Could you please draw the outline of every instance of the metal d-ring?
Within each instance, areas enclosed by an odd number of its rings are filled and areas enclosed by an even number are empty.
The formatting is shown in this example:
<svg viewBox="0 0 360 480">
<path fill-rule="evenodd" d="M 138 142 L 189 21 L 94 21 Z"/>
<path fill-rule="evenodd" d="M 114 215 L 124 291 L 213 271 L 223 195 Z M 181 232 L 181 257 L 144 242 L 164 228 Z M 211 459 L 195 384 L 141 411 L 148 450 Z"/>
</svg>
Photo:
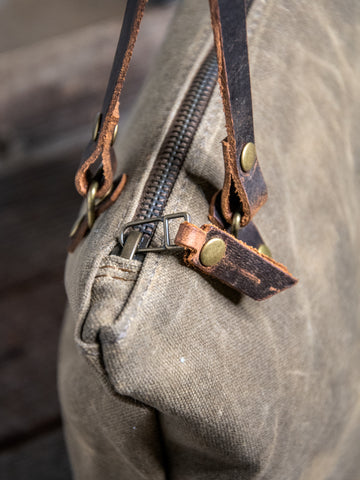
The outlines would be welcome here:
<svg viewBox="0 0 360 480">
<path fill-rule="evenodd" d="M 87 194 L 87 214 L 88 228 L 91 229 L 95 221 L 95 201 L 97 192 L 99 188 L 99 184 L 95 179 L 90 185 Z"/>
<path fill-rule="evenodd" d="M 237 212 L 233 216 L 231 228 L 231 234 L 236 238 L 238 237 L 239 229 L 240 231 L 241 219 L 241 214 Z"/>
</svg>

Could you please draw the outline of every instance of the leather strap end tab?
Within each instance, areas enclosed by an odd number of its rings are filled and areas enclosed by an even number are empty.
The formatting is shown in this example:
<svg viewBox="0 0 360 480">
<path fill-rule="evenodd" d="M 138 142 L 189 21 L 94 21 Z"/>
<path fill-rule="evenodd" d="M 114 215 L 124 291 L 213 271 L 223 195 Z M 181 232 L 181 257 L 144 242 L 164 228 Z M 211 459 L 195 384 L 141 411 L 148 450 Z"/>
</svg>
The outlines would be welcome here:
<svg viewBox="0 0 360 480">
<path fill-rule="evenodd" d="M 229 143 L 226 138 L 223 142 L 223 151 L 225 166 L 225 172 L 224 185 L 221 194 L 221 211 L 226 222 L 231 223 L 234 212 L 241 211 L 241 227 L 248 224 L 260 208 L 264 205 L 267 200 L 267 189 L 257 157 L 251 170 L 247 173 L 243 172 L 238 159 L 236 159 L 236 154 Z"/>
<path fill-rule="evenodd" d="M 101 143 L 90 142 L 82 157 L 81 163 L 75 177 L 75 185 L 78 192 L 81 196 L 86 196 L 91 182 L 100 170 L 101 168 L 102 176 L 102 183 L 96 195 L 97 198 L 103 198 L 111 187 L 114 177 L 114 173 L 116 169 L 116 158 L 113 148 L 107 144 L 111 145 L 111 139 L 107 142 L 107 138 L 110 134 L 108 129 L 108 132 L 104 131 L 103 136 L 104 137 Z"/>
<path fill-rule="evenodd" d="M 183 260 L 197 270 L 218 280 L 236 290 L 256 300 L 264 300 L 296 284 L 297 280 L 289 273 L 285 266 L 260 253 L 254 248 L 224 231 L 212 225 L 206 224 L 200 228 L 188 222 L 184 222 L 180 226 L 175 239 L 176 244 L 183 247 L 187 250 Z M 215 264 L 208 266 L 204 265 L 204 249 L 209 247 L 210 241 L 214 242 L 215 238 L 220 246 L 220 257 L 223 245 L 223 255 Z"/>
</svg>

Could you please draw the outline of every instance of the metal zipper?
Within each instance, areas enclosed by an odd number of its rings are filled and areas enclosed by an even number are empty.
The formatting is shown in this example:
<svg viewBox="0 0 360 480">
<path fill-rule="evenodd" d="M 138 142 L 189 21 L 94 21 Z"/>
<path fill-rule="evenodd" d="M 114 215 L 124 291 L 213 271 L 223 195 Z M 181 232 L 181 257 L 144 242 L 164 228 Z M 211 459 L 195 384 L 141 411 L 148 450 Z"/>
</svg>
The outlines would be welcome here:
<svg viewBox="0 0 360 480">
<path fill-rule="evenodd" d="M 163 213 L 172 190 L 181 168 L 185 161 L 188 152 L 214 88 L 216 84 L 218 71 L 215 51 L 213 48 L 204 61 L 194 79 L 187 93 L 164 141 L 145 185 L 142 196 L 132 221 L 123 226 L 120 235 L 119 241 L 122 248 L 120 256 L 124 258 L 132 258 L 139 253 L 169 250 L 176 250 L 180 249 L 171 243 L 169 229 L 169 221 L 175 218 L 182 217 L 190 222 L 190 216 L 186 212 L 176 213 L 164 216 Z M 159 222 L 163 223 L 164 231 L 164 241 L 162 245 L 157 247 L 149 247 L 156 228 Z"/>
</svg>

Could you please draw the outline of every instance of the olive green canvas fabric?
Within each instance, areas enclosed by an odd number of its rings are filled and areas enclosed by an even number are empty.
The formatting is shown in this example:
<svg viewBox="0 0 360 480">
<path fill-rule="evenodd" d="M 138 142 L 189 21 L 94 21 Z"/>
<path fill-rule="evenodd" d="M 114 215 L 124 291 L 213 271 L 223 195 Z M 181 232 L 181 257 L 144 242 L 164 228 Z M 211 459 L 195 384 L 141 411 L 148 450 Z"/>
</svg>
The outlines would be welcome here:
<svg viewBox="0 0 360 480">
<path fill-rule="evenodd" d="M 266 301 L 258 303 L 187 268 L 178 255 L 148 254 L 143 263 L 111 255 L 122 225 L 132 219 L 145 182 L 167 130 L 194 75 L 213 44 L 207 0 L 180 2 L 169 34 L 131 118 L 116 145 L 120 171 L 129 173 L 129 180 L 117 203 L 101 216 L 86 239 L 68 259 L 66 270 L 66 287 L 69 300 L 60 347 L 59 387 L 66 437 L 75 479 L 268 480 L 356 480 L 360 474 L 360 262 L 359 258 L 360 232 L 359 198 L 360 150 L 360 3 L 356 0 L 320 0 L 316 1 L 255 0 L 248 16 L 248 36 L 257 151 L 269 192 L 269 200 L 254 219 L 276 260 L 283 262 L 299 279 L 299 285 Z M 168 203 L 166 213 L 189 211 L 196 226 L 206 223 L 210 194 L 221 188 L 224 173 L 221 141 L 226 135 L 221 97 L 216 87 Z"/>
</svg>

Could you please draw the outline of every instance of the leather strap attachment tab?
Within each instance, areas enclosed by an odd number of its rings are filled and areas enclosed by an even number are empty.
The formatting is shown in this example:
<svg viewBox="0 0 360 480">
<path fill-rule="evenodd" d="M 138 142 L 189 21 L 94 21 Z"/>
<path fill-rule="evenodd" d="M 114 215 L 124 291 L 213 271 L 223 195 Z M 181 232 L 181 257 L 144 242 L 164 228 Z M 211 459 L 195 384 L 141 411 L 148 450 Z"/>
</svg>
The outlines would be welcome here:
<svg viewBox="0 0 360 480">
<path fill-rule="evenodd" d="M 83 155 L 81 164 L 76 175 L 75 182 L 76 188 L 80 195 L 86 196 L 91 181 L 96 175 L 100 168 L 102 170 L 102 181 L 96 196 L 100 198 L 104 197 L 111 187 L 116 166 L 115 156 L 112 147 L 114 132 L 119 121 L 120 113 L 119 115 L 120 96 L 133 51 L 142 18 L 147 0 L 130 0 L 127 4 L 120 36 L 110 77 L 102 108 L 98 134 L 88 145 Z"/>
<path fill-rule="evenodd" d="M 244 148 L 249 142 L 254 143 L 254 134 L 250 78 L 246 29 L 246 8 L 244 0 L 209 0 L 219 69 L 219 81 L 226 121 L 227 137 L 223 141 L 223 152 L 225 164 L 225 177 L 223 189 L 221 193 L 221 205 L 222 215 L 229 224 L 235 211 L 240 212 L 242 217 L 241 223 L 242 227 L 247 224 L 267 199 L 267 191 L 257 158 L 249 171 L 244 171 L 241 165 L 241 155 Z"/>
<path fill-rule="evenodd" d="M 188 222 L 184 222 L 180 226 L 174 242 L 179 246 L 185 247 L 186 251 L 184 258 L 185 262 L 197 270 L 218 280 L 236 290 L 256 300 L 264 300 L 294 285 L 298 282 L 288 271 L 285 266 L 260 253 L 254 248 L 213 225 L 207 224 L 200 228 Z M 208 266 L 204 265 L 202 258 L 205 247 L 214 239 L 223 244 L 223 256 L 215 264 Z"/>
</svg>

